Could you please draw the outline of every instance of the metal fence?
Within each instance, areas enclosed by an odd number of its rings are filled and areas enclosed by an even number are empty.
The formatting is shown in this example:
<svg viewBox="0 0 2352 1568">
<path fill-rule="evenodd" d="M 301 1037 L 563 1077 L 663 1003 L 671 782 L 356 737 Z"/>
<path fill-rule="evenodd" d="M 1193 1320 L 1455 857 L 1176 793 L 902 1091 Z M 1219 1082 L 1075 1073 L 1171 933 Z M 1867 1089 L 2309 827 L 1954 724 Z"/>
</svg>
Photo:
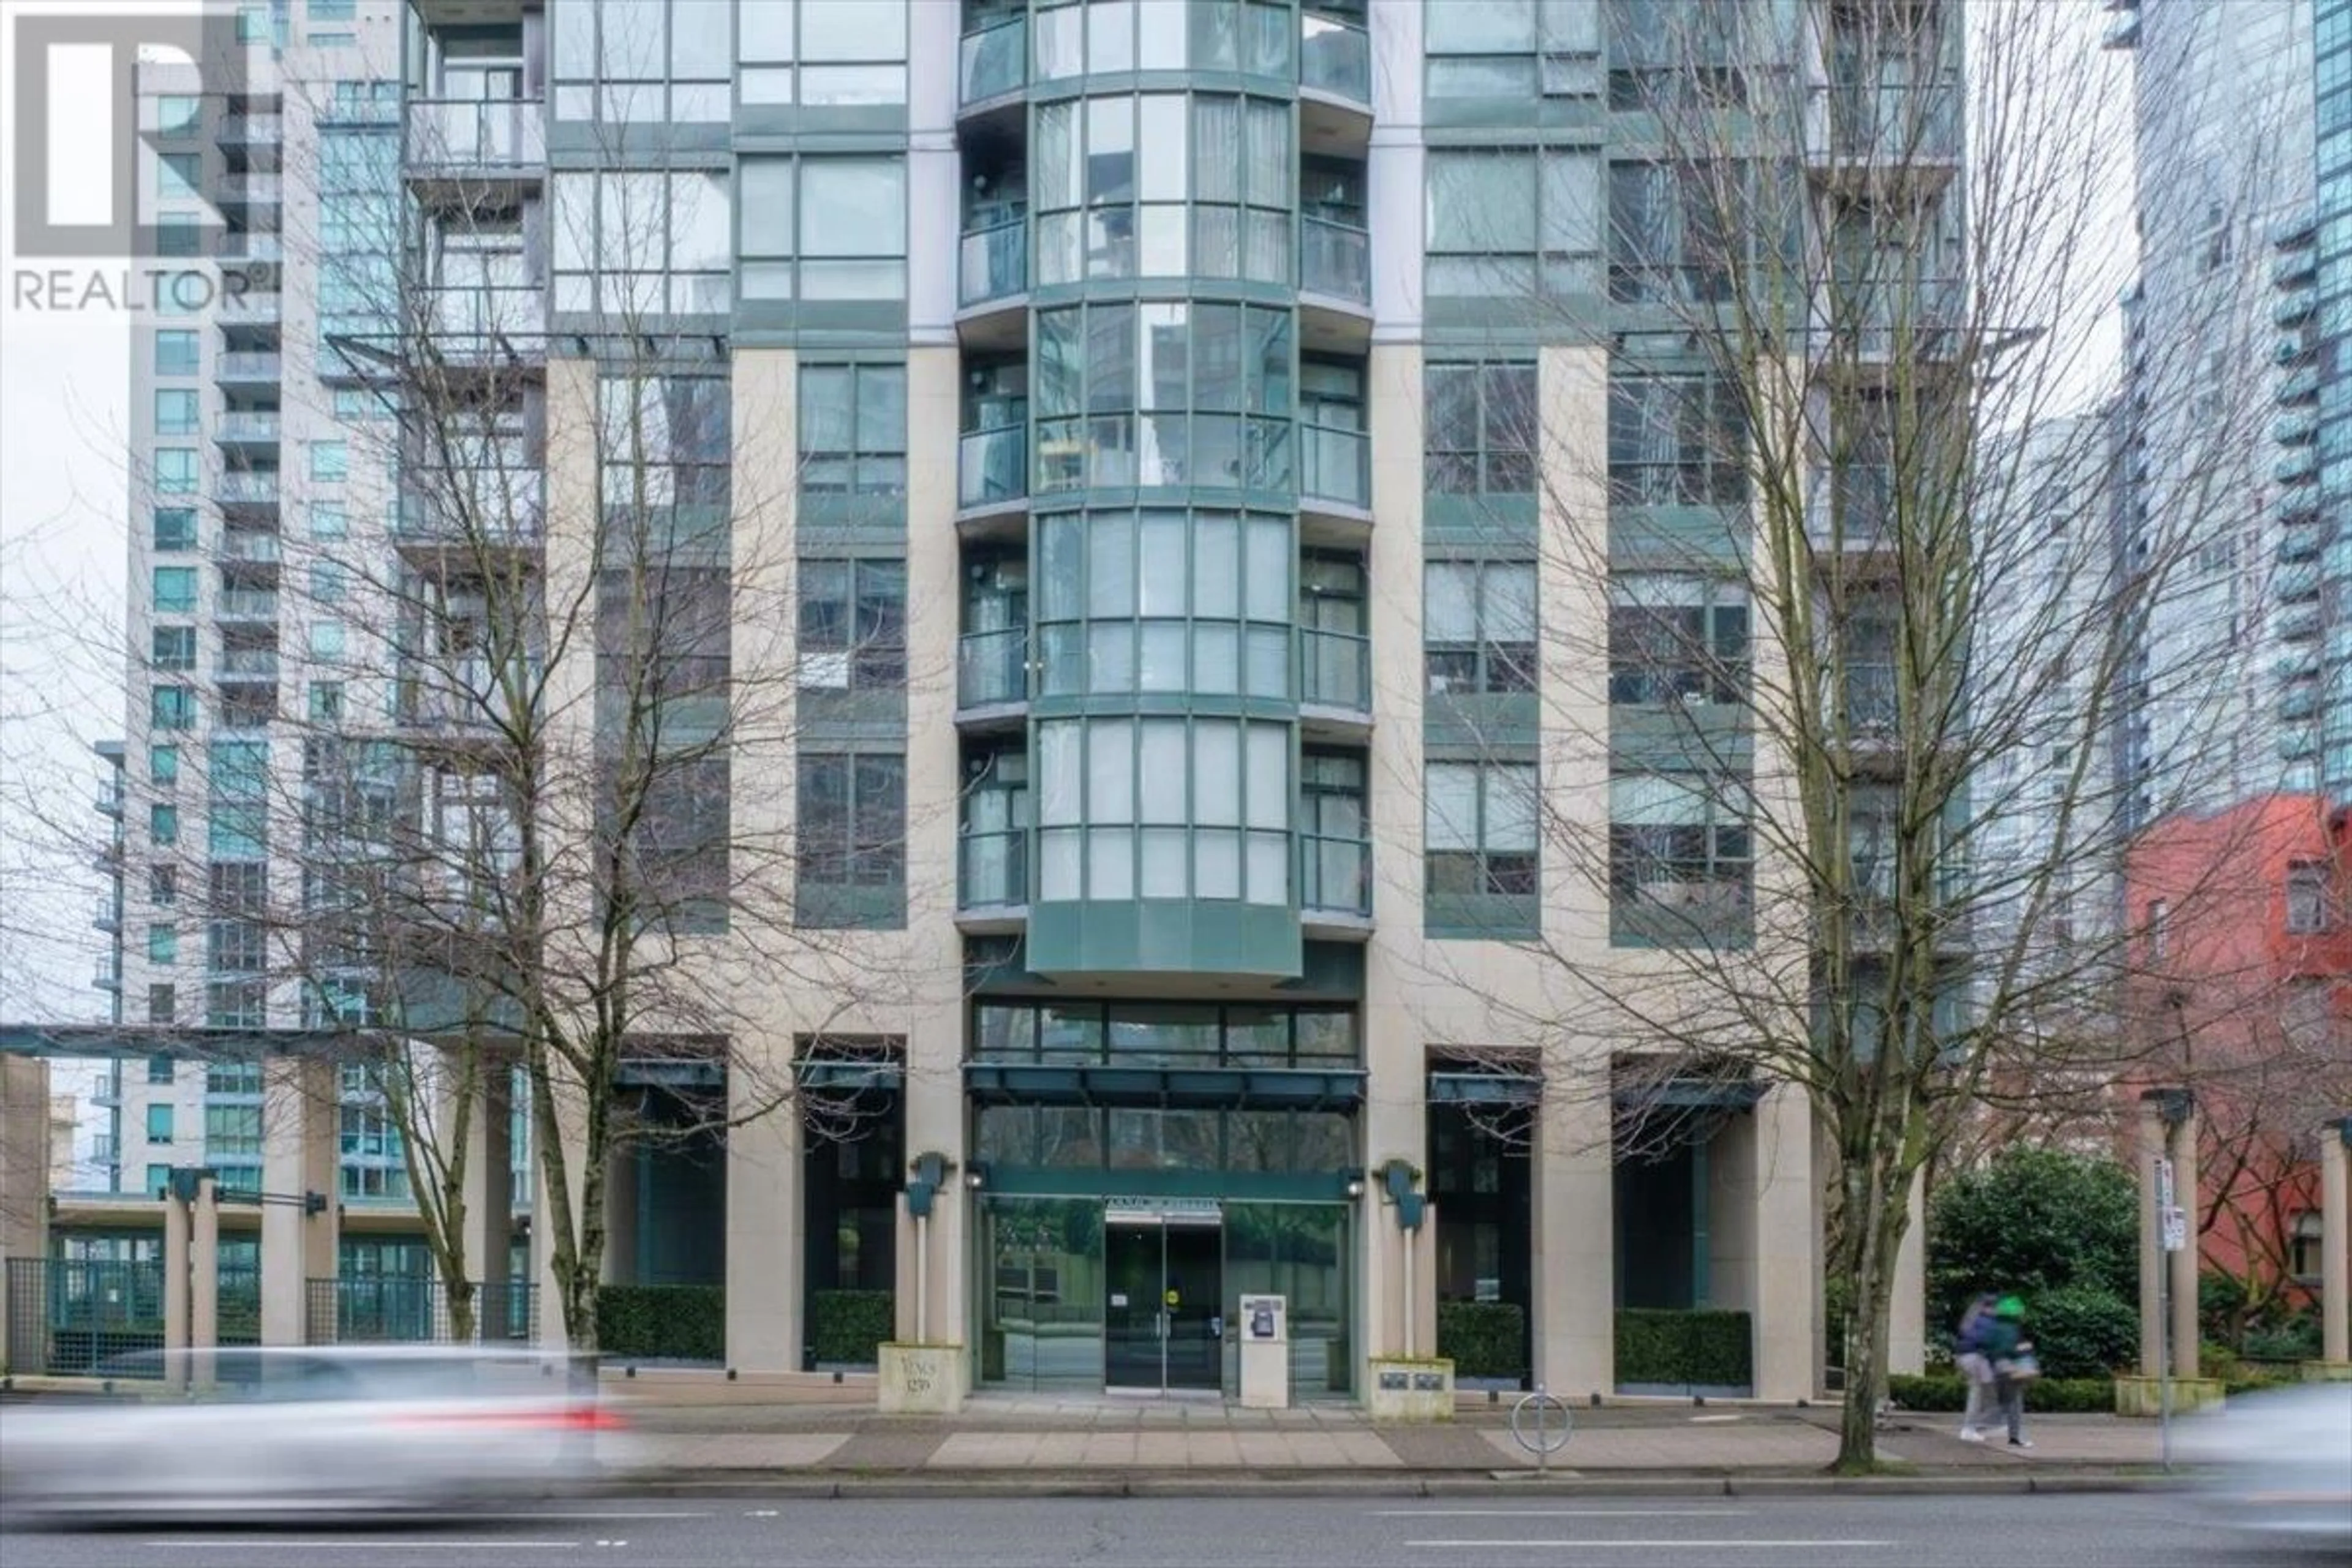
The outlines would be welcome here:
<svg viewBox="0 0 2352 1568">
<path fill-rule="evenodd" d="M 422 1277 L 387 1276 L 308 1280 L 306 1337 L 308 1343 L 439 1343 L 469 1342 L 526 1344 L 535 1342 L 537 1283 L 517 1279 L 476 1284 L 472 1289 L 472 1328 L 461 1334 L 453 1320 L 449 1289 L 441 1280 Z"/>
<path fill-rule="evenodd" d="M 26 1375 L 86 1373 L 102 1363 L 136 1352 L 160 1350 L 163 1344 L 163 1268 L 160 1262 L 8 1258 L 5 1274 L 8 1302 L 8 1343 L 4 1348 L 8 1369 Z"/>
</svg>

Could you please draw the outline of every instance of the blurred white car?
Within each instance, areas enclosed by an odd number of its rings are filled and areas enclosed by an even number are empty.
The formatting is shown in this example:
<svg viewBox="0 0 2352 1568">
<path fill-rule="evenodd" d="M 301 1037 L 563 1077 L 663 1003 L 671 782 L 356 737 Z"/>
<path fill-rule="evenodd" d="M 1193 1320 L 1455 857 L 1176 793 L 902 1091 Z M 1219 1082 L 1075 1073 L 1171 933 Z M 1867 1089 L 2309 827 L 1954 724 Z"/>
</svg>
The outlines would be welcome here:
<svg viewBox="0 0 2352 1568">
<path fill-rule="evenodd" d="M 2207 1502 L 2229 1522 L 2242 1529 L 2352 1548 L 2352 1383 L 2314 1384 L 2231 1398 L 2222 1415 L 2186 1424 L 2182 1447 L 2187 1458 L 2211 1468 L 2203 1487 Z"/>
<path fill-rule="evenodd" d="M 625 1425 L 589 1388 L 575 1390 L 562 1359 L 425 1347 L 220 1349 L 210 1352 L 150 1352 L 100 1369 L 115 1380 L 115 1398 L 56 1397 L 11 1405 L 0 1426 L 0 1518 L 146 1518 L 446 1509 L 571 1489 L 631 1464 Z M 208 1358 L 211 1387 L 201 1386 Z"/>
</svg>

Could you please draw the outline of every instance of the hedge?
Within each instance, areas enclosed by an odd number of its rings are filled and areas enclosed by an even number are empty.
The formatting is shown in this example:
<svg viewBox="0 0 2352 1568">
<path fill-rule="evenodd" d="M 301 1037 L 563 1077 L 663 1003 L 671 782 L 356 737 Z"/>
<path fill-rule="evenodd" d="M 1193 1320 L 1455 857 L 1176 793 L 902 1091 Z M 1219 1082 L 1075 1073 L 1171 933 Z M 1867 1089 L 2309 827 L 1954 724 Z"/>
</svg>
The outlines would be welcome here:
<svg viewBox="0 0 2352 1568">
<path fill-rule="evenodd" d="M 1614 1314 L 1615 1374 L 1618 1383 L 1730 1387 L 1753 1386 L 1750 1314 L 1743 1311 L 1627 1309 Z"/>
<path fill-rule="evenodd" d="M 835 1289 L 811 1293 L 809 1338 L 814 1361 L 819 1364 L 838 1363 L 870 1365 L 878 1362 L 878 1346 L 895 1337 L 895 1296 L 890 1290 Z"/>
<path fill-rule="evenodd" d="M 2112 1414 L 2115 1409 L 2114 1383 L 2108 1378 L 2040 1378 L 2027 1384 L 2025 1405 L 2027 1411 L 2048 1414 Z M 1902 1409 L 1917 1412 L 1958 1413 L 1966 1410 L 1966 1381 L 1956 1375 L 1895 1375 L 1888 1380 L 1888 1396 Z"/>
<path fill-rule="evenodd" d="M 1456 1377 L 1510 1378 L 1525 1374 L 1525 1311 L 1519 1304 L 1496 1301 L 1452 1300 L 1437 1304 L 1437 1354 L 1454 1361 Z"/>
<path fill-rule="evenodd" d="M 606 1284 L 598 1289 L 596 1310 L 598 1343 L 601 1354 L 614 1357 L 724 1362 L 726 1351 L 724 1286 L 653 1286 Z"/>
</svg>

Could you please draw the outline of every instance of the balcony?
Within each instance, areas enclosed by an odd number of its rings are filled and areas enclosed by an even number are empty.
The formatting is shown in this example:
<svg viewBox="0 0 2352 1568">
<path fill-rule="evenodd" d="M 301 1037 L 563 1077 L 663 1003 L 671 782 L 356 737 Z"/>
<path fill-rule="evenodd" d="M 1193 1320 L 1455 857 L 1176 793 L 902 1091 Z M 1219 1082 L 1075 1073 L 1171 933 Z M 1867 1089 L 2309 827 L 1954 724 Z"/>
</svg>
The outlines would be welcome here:
<svg viewBox="0 0 2352 1568">
<path fill-rule="evenodd" d="M 122 780 L 119 773 L 110 773 L 98 780 L 93 797 L 93 805 L 100 815 L 118 818 L 124 809 L 125 793 Z"/>
<path fill-rule="evenodd" d="M 436 358 L 443 363 L 544 363 L 546 343 L 545 294 L 534 287 L 486 287 L 442 288 L 431 291 L 426 318 Z"/>
<path fill-rule="evenodd" d="M 1366 29 L 1357 23 L 1308 11 L 1300 16 L 1299 84 L 1307 92 L 1338 100 L 1360 110 L 1368 123 L 1372 97 L 1370 41 Z"/>
<path fill-rule="evenodd" d="M 102 895 L 94 901 L 92 925 L 100 931 L 112 932 L 121 930 L 121 911 L 117 900 L 110 895 Z"/>
<path fill-rule="evenodd" d="M 269 352 L 243 351 L 223 353 L 215 361 L 215 381 L 222 385 L 257 386 L 278 384 L 282 376 L 282 362 L 279 353 Z"/>
<path fill-rule="evenodd" d="M 1370 669 L 1368 637 L 1360 634 L 1303 627 L 1299 632 L 1300 701 L 1302 708 L 1319 710 L 1320 726 L 1310 721 L 1310 727 L 1339 730 L 1358 733 L 1370 723 Z"/>
<path fill-rule="evenodd" d="M 1890 83 L 1871 80 L 1834 82 L 1818 101 L 1811 142 L 1814 170 L 1843 182 L 1877 184 L 1894 181 L 1933 188 L 1948 181 L 1958 170 L 1961 151 L 1958 90 L 1953 82 Z"/>
<path fill-rule="evenodd" d="M 483 555 L 535 548 L 541 536 L 545 482 L 543 473 L 533 467 L 467 469 L 411 468 L 405 475 L 394 524 L 395 543 L 412 565 L 436 561 L 478 570 Z"/>
<path fill-rule="evenodd" d="M 276 172 L 227 173 L 218 177 L 213 193 L 214 204 L 226 213 L 233 209 L 278 207 L 282 200 L 283 177 Z"/>
<path fill-rule="evenodd" d="M 998 508 L 1027 499 L 1026 428 L 1019 424 L 962 434 L 959 445 L 958 503 L 960 510 Z"/>
<path fill-rule="evenodd" d="M 1027 290 L 1028 226 L 1026 218 L 1017 218 L 965 233 L 961 237 L 959 274 L 960 281 L 959 303 L 967 312 L 992 302 L 1012 303 L 1025 296 Z"/>
<path fill-rule="evenodd" d="M 508 699 L 504 672 L 482 658 L 436 662 L 411 660 L 404 670 L 397 688 L 398 711 L 403 723 L 450 734 L 472 734 L 486 738 L 507 732 L 515 719 L 523 716 Z M 520 671 L 524 705 L 529 706 L 542 672 L 536 667 Z"/>
<path fill-rule="evenodd" d="M 284 258 L 283 237 L 276 231 L 252 230 L 233 230 L 221 233 L 215 241 L 215 253 L 221 259 L 227 262 L 280 264 Z"/>
<path fill-rule="evenodd" d="M 2316 281 L 2317 252 L 2315 247 L 2305 247 L 2288 251 L 2274 258 L 2271 270 L 2272 283 L 2278 288 L 2300 288 Z"/>
<path fill-rule="evenodd" d="M 278 533 L 247 530 L 232 530 L 224 532 L 222 540 L 223 559 L 230 562 L 272 565 L 278 564 L 282 558 L 282 538 Z"/>
<path fill-rule="evenodd" d="M 223 507 L 275 508 L 280 500 L 279 476 L 275 470 L 228 470 L 221 473 L 215 481 L 214 492 L 216 502 Z"/>
<path fill-rule="evenodd" d="M 1299 464 L 1298 485 L 1302 511 L 1337 528 L 1310 529 L 1310 532 L 1336 533 L 1341 537 L 1359 537 L 1370 521 L 1370 459 L 1368 437 L 1363 431 L 1302 424 L 1297 433 Z"/>
<path fill-rule="evenodd" d="M 2274 300 L 2271 312 L 2272 325 L 2283 331 L 2293 331 L 2306 325 L 2315 315 L 2318 304 L 2316 294 L 2310 290 L 2299 290 Z"/>
<path fill-rule="evenodd" d="M 407 109 L 404 160 L 410 180 L 430 184 L 449 181 L 537 181 L 546 166 L 543 101 L 536 99 L 503 100 L 411 100 Z"/>
<path fill-rule="evenodd" d="M 1301 217 L 1300 284 L 1302 291 L 1368 307 L 1370 300 L 1370 244 L 1368 232 L 1360 227 L 1309 216 Z"/>
<path fill-rule="evenodd" d="M 107 1106 L 118 1104 L 121 1098 L 121 1078 L 119 1065 L 115 1065 L 100 1073 L 93 1080 L 89 1097 L 92 1106 Z"/>
<path fill-rule="evenodd" d="M 959 644 L 957 700 L 959 723 L 992 716 L 990 710 L 1017 723 L 1019 709 L 1028 700 L 1028 639 L 1025 628 L 1014 627 L 964 634 Z"/>
<path fill-rule="evenodd" d="M 1019 90 L 1025 85 L 1028 53 L 1028 18 L 1024 15 L 962 36 L 960 45 L 959 103 L 966 107 L 984 103 Z"/>
<path fill-rule="evenodd" d="M 225 289 L 217 305 L 216 319 L 224 326 L 277 326 L 282 320 L 282 298 L 277 291 L 270 290 Z"/>
<path fill-rule="evenodd" d="M 999 929 L 1017 929 L 1029 900 L 1029 832 L 1023 828 L 981 832 L 964 831 L 959 838 L 958 898 L 959 923 L 970 930 L 995 926 Z"/>
<path fill-rule="evenodd" d="M 101 954 L 95 962 L 91 984 L 97 989 L 112 992 L 121 990 L 121 981 L 119 957 L 113 954 Z"/>
<path fill-rule="evenodd" d="M 219 666 L 219 678 L 224 680 L 275 680 L 279 673 L 279 655 L 275 647 L 231 647 L 224 650 Z"/>
<path fill-rule="evenodd" d="M 254 411 L 231 411 L 223 413 L 214 423 L 213 438 L 216 445 L 237 447 L 276 447 L 280 442 L 280 414 L 275 410 Z"/>
<path fill-rule="evenodd" d="M 215 610 L 215 619 L 225 623 L 259 623 L 275 624 L 278 615 L 278 597 L 275 589 L 228 587 L 222 590 L 217 596 Z"/>
<path fill-rule="evenodd" d="M 2273 441 L 2284 446 L 2303 446 L 2315 439 L 2318 421 L 2316 412 L 2303 411 L 2279 416 L 2272 423 L 2271 433 Z"/>
<path fill-rule="evenodd" d="M 1371 846 L 1362 838 L 1301 834 L 1298 840 L 1300 899 L 1303 919 L 1310 935 L 1363 938 L 1371 916 Z"/>
<path fill-rule="evenodd" d="M 217 141 L 222 147 L 254 150 L 282 144 L 284 132 L 283 118 L 278 113 L 261 114 L 235 114 L 225 116 L 219 123 Z"/>
<path fill-rule="evenodd" d="M 2317 472 L 2316 447 L 2306 445 L 2288 451 L 2275 461 L 2272 470 L 2273 479 L 2282 485 L 2301 485 L 2315 479 Z"/>
</svg>

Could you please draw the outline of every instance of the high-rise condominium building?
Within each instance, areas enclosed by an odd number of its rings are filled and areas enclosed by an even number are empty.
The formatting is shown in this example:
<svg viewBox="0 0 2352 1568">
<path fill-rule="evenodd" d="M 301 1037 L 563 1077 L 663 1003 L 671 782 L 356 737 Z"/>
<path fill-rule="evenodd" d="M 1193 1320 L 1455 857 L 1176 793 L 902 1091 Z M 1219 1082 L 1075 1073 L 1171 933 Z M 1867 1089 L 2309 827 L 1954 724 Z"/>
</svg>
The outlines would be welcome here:
<svg viewBox="0 0 2352 1568">
<path fill-rule="evenodd" d="M 1747 504 L 1746 476 L 1704 416 L 1708 361 L 1680 325 L 1716 276 L 1645 104 L 1739 92 L 1745 69 L 1811 71 L 1849 107 L 1956 91 L 1959 43 L 1935 4 L 1780 5 L 1782 58 L 1697 54 L 1664 0 L 283 0 L 243 14 L 251 63 L 232 100 L 154 68 L 142 96 L 162 225 L 194 272 L 248 280 L 136 332 L 131 700 L 125 762 L 121 986 L 131 1021 L 300 1031 L 320 1003 L 268 978 L 261 934 L 236 909 L 284 903 L 306 824 L 289 806 L 320 725 L 428 725 L 393 655 L 359 658 L 372 584 L 464 574 L 415 539 L 421 468 L 523 474 L 521 553 L 555 579 L 564 519 L 644 502 L 647 465 L 612 461 L 614 425 L 651 431 L 664 514 L 791 557 L 792 601 L 731 604 L 734 656 L 770 631 L 792 643 L 794 754 L 782 781 L 715 764 L 688 806 L 718 816 L 773 784 L 790 816 L 793 925 L 826 960 L 899 984 L 740 994 L 724 1077 L 756 1060 L 852 1102 L 824 1127 L 790 1113 L 633 1145 L 613 1172 L 613 1279 L 724 1286 L 729 1363 L 781 1372 L 835 1358 L 859 1292 L 892 1292 L 898 1338 L 962 1345 L 978 1385 L 1231 1389 L 1242 1292 L 1285 1294 L 1301 1394 L 1363 1394 L 1369 1357 L 1433 1346 L 1454 1302 L 1489 1305 L 1481 1369 L 1584 1391 L 1644 1378 L 1612 1362 L 1620 1310 L 1719 1308 L 1746 1314 L 1745 1385 L 1783 1398 L 1818 1386 L 1820 1164 L 1801 1090 L 1694 1082 L 1680 1134 L 1617 1152 L 1609 1048 L 1556 1015 L 1559 973 L 1638 973 L 1663 941 L 1742 938 L 1754 851 L 1716 790 L 1660 784 L 1655 748 L 1747 654 L 1747 605 L 1728 584 L 1625 547 L 1563 552 L 1561 536 L 1697 538 Z M 398 454 L 365 345 L 415 337 L 505 401 L 499 456 Z M 215 1166 L 260 1135 L 222 1094 L 125 1089 L 122 1170 L 143 1172 L 198 1130 Z M 341 1112 L 345 1199 L 392 1195 L 399 1160 L 361 1094 Z M 1608 875 L 1569 865 L 1537 808 L 1577 792 L 1610 824 Z M 1617 624 L 1678 627 L 1689 671 L 1609 665 Z M 674 1061 L 622 1066 L 635 1115 L 668 1116 L 680 1082 Z M 1936 39 L 1925 58 L 1872 58 L 1853 37 Z M 203 877 L 203 923 L 174 912 Z M 427 787 L 405 809 L 459 811 Z"/>
</svg>

